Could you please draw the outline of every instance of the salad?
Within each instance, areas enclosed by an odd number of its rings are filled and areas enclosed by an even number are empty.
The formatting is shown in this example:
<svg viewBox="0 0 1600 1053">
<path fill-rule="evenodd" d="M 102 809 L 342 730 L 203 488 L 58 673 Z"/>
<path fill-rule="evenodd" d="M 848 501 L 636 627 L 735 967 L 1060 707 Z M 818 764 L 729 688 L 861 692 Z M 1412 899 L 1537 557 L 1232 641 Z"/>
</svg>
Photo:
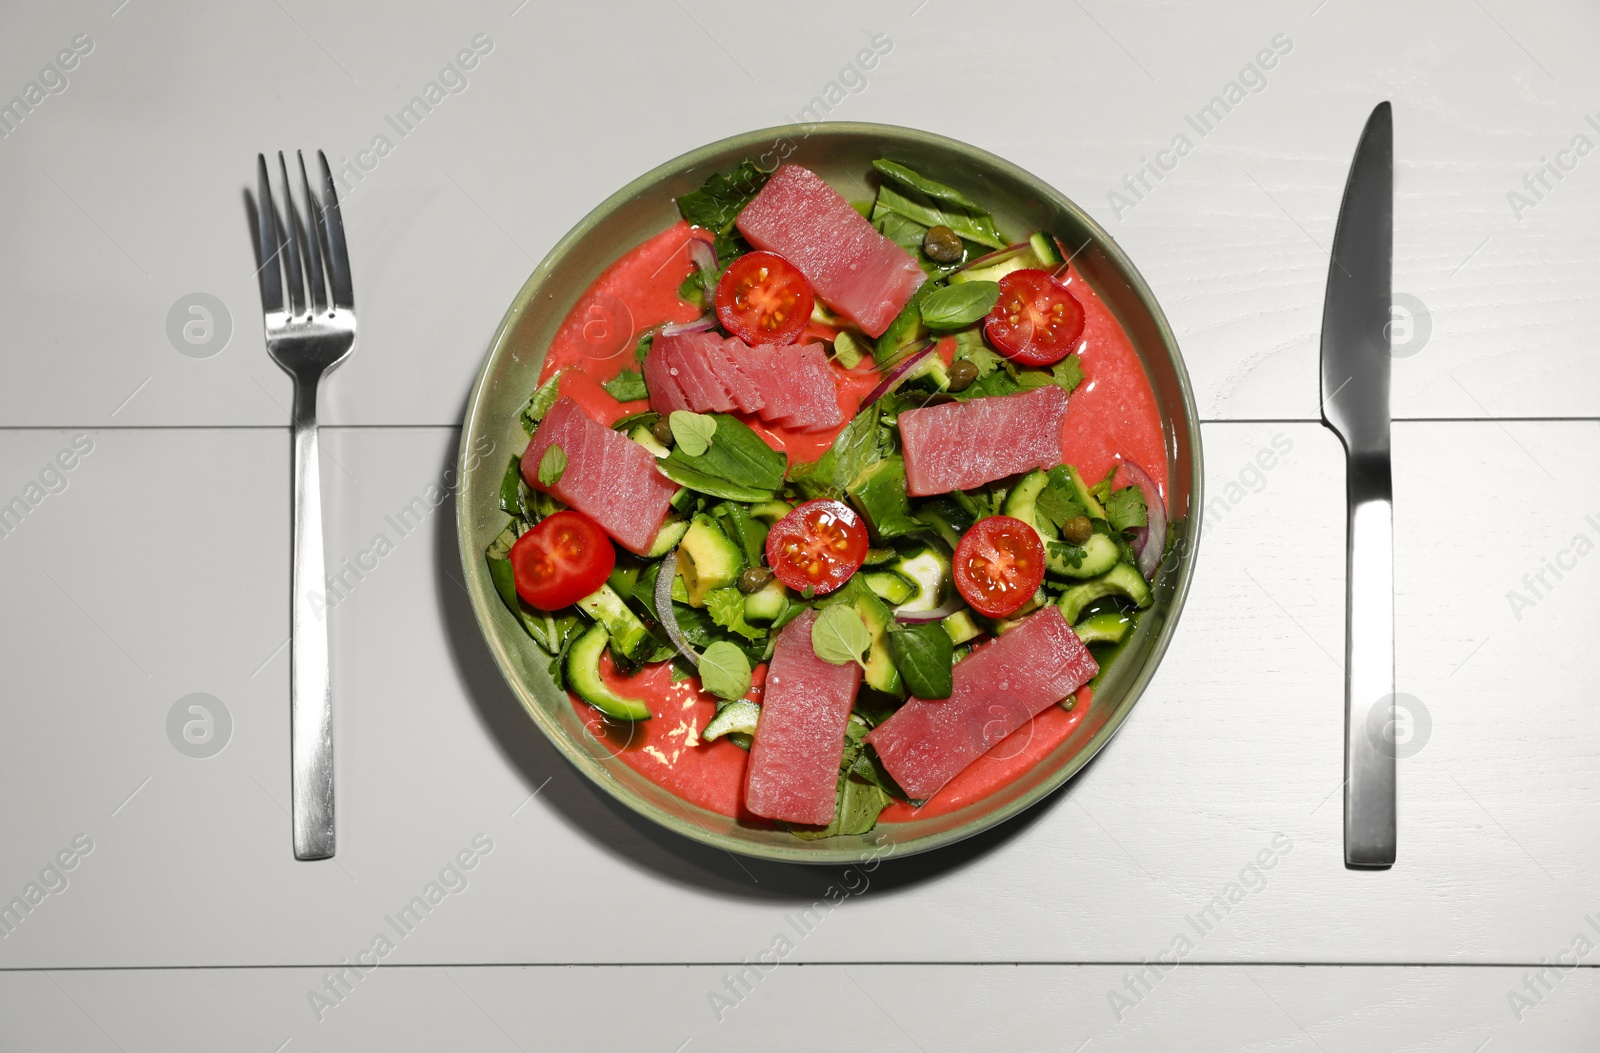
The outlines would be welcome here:
<svg viewBox="0 0 1600 1053">
<path fill-rule="evenodd" d="M 1169 546 L 1160 427 L 1149 386 L 1120 327 L 1074 270 L 1062 243 L 1047 230 L 1011 242 L 982 204 L 891 159 L 874 161 L 876 196 L 852 204 L 812 171 L 789 163 L 768 175 L 748 161 L 677 200 L 683 220 L 616 263 L 572 311 L 521 418 L 530 444 L 507 465 L 499 499 L 510 521 L 485 551 L 492 580 L 592 733 L 624 761 L 688 800 L 752 823 L 778 824 L 802 839 L 857 833 L 991 793 L 1064 738 L 1093 709 L 1093 693 L 1152 600 L 1150 583 Z M 612 355 L 566 353 L 601 305 L 622 303 L 642 326 Z"/>
</svg>

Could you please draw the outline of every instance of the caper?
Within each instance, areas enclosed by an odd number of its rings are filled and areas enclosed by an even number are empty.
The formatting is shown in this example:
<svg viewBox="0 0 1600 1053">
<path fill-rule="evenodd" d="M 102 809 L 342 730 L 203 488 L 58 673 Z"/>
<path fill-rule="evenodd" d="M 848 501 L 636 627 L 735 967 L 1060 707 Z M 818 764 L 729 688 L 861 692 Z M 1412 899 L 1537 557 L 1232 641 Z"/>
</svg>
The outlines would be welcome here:
<svg viewBox="0 0 1600 1053">
<path fill-rule="evenodd" d="M 1064 537 L 1073 545 L 1082 545 L 1089 539 L 1093 532 L 1091 523 L 1088 517 L 1083 515 L 1077 515 L 1066 521 L 1062 528 Z"/>
<path fill-rule="evenodd" d="M 662 445 L 670 448 L 674 442 L 674 438 L 669 421 L 664 417 L 660 417 L 651 425 L 650 430 L 653 437 Z"/>
<path fill-rule="evenodd" d="M 742 593 L 749 594 L 755 593 L 767 586 L 774 576 L 772 571 L 764 567 L 749 567 L 740 574 L 737 583 L 737 587 Z"/>
<path fill-rule="evenodd" d="M 946 265 L 960 262 L 965 252 L 964 246 L 959 236 L 950 228 L 944 225 L 936 225 L 928 230 L 923 239 L 923 250 L 930 259 L 937 263 Z"/>
<path fill-rule="evenodd" d="M 949 390 L 958 392 L 964 390 L 977 379 L 978 369 L 974 363 L 966 359 L 959 359 L 953 362 L 949 370 Z"/>
</svg>

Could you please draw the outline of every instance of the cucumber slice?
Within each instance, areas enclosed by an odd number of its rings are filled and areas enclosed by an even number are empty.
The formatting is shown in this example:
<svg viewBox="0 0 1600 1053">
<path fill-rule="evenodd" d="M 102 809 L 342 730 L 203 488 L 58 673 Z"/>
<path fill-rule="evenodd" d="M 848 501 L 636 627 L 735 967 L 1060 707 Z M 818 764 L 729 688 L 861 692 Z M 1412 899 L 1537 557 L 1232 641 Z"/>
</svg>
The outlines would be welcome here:
<svg viewBox="0 0 1600 1053">
<path fill-rule="evenodd" d="M 730 733 L 753 737 L 757 729 L 761 708 L 757 703 L 744 699 L 730 702 L 721 707 L 700 735 L 701 742 L 710 742 Z"/>
<path fill-rule="evenodd" d="M 609 640 L 609 634 L 603 625 L 597 623 L 585 632 L 568 651 L 565 674 L 567 683 L 578 696 L 604 714 L 617 719 L 634 721 L 649 719 L 652 715 L 643 700 L 621 696 L 607 685 L 600 674 L 599 663 Z"/>
<path fill-rule="evenodd" d="M 1058 267 L 1066 262 L 1054 237 L 1045 231 L 1037 231 L 1029 236 L 1030 247 L 1042 267 L 1048 269 Z"/>
<path fill-rule="evenodd" d="M 744 596 L 745 620 L 754 623 L 771 623 L 781 615 L 788 605 L 788 591 L 782 583 L 775 578 L 755 593 Z"/>
<path fill-rule="evenodd" d="M 880 598 L 892 606 L 898 606 L 907 602 L 916 595 L 917 589 L 903 577 L 892 571 L 863 572 L 863 579 L 871 590 Z"/>
<path fill-rule="evenodd" d="M 780 500 L 773 500 L 753 504 L 748 511 L 752 517 L 765 521 L 770 525 L 782 518 L 794 509 L 792 505 Z"/>
<path fill-rule="evenodd" d="M 1034 469 L 1026 474 L 1009 492 L 1002 507 L 1003 514 L 1016 518 L 1033 526 L 1042 539 L 1048 540 L 1060 536 L 1052 524 L 1037 515 L 1036 506 L 1038 498 L 1049 483 L 1049 476 L 1044 470 Z"/>
<path fill-rule="evenodd" d="M 663 523 L 647 555 L 651 559 L 663 557 L 682 540 L 689 527 L 689 520 L 669 519 Z M 679 491 L 685 493 L 689 491 Z"/>
<path fill-rule="evenodd" d="M 947 583 L 953 579 L 949 560 L 939 548 L 930 546 L 909 557 L 905 557 L 893 564 L 892 568 L 899 576 L 912 583 L 915 592 L 898 606 L 897 611 L 914 611 L 931 610 L 939 606 Z"/>
<path fill-rule="evenodd" d="M 667 457 L 670 451 L 656 439 L 649 428 L 641 424 L 634 427 L 628 434 L 629 438 L 648 449 L 655 457 L 662 458 Z"/>
<path fill-rule="evenodd" d="M 1083 556 L 1075 567 L 1065 554 L 1079 548 L 1062 541 L 1046 540 L 1045 544 L 1047 559 L 1047 571 L 1053 575 L 1081 579 L 1093 578 L 1108 572 L 1120 559 L 1120 550 L 1112 538 L 1100 533 L 1093 533 L 1081 548 Z"/>
<path fill-rule="evenodd" d="M 1074 630 L 1085 645 L 1098 644 L 1119 644 L 1129 636 L 1133 625 L 1133 618 L 1122 610 L 1102 610 L 1085 618 L 1080 624 L 1074 626 Z"/>
<path fill-rule="evenodd" d="M 630 662 L 641 662 L 655 650 L 655 642 L 642 622 L 626 605 L 622 598 L 608 583 L 588 596 L 577 601 L 577 606 L 606 630 L 611 642 L 613 653 Z"/>
<path fill-rule="evenodd" d="M 977 623 L 970 610 L 962 609 L 942 620 L 941 625 L 950 636 L 953 644 L 959 646 L 982 635 L 985 630 Z"/>
<path fill-rule="evenodd" d="M 1067 589 L 1056 602 L 1069 624 L 1074 624 L 1085 607 L 1094 600 L 1114 595 L 1129 602 L 1137 609 L 1147 608 L 1153 602 L 1150 589 L 1137 569 L 1125 563 L 1119 563 L 1103 575 Z"/>
</svg>

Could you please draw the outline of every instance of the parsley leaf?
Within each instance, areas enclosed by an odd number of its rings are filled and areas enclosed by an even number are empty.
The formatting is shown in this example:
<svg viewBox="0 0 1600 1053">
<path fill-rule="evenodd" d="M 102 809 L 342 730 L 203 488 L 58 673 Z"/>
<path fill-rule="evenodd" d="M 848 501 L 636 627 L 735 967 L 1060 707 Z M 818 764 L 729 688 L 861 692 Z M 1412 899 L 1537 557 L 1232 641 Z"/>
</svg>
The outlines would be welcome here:
<svg viewBox="0 0 1600 1053">
<path fill-rule="evenodd" d="M 619 401 L 625 402 L 648 398 L 648 391 L 641 372 L 624 369 L 611 379 L 603 384 L 604 389 Z"/>
<path fill-rule="evenodd" d="M 1049 482 L 1039 494 L 1035 506 L 1036 512 L 1059 530 L 1071 519 L 1087 513 L 1070 485 L 1070 479 L 1065 471 L 1052 469 Z"/>
<path fill-rule="evenodd" d="M 1052 368 L 1051 373 L 1055 383 L 1070 395 L 1084 378 L 1080 360 L 1077 354 L 1069 354 Z"/>
<path fill-rule="evenodd" d="M 705 608 L 714 623 L 751 641 L 755 641 L 765 636 L 765 631 L 749 624 L 744 617 L 745 606 L 743 594 L 736 588 L 723 588 L 710 591 L 705 595 Z"/>
<path fill-rule="evenodd" d="M 1111 492 L 1105 502 L 1107 520 L 1114 530 L 1123 531 L 1147 525 L 1147 506 L 1142 492 L 1137 485 L 1131 485 Z"/>
</svg>

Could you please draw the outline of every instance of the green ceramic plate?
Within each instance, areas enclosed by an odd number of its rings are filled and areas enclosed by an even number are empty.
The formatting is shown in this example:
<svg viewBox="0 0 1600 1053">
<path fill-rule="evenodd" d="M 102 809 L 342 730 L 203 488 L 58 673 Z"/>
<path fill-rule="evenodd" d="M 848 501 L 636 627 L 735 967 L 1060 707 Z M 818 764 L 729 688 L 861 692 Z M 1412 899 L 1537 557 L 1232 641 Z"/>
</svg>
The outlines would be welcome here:
<svg viewBox="0 0 1600 1053">
<path fill-rule="evenodd" d="M 1187 592 L 1199 537 L 1202 475 L 1199 427 L 1189 381 L 1171 329 L 1145 282 L 1111 237 L 1078 206 L 1031 174 L 989 153 L 947 138 L 895 126 L 828 122 L 814 128 L 788 127 L 752 132 L 716 142 L 663 164 L 610 196 L 568 233 L 537 266 L 510 307 L 493 340 L 467 407 L 458 470 L 457 517 L 463 567 L 476 617 L 500 669 L 532 719 L 579 770 L 633 810 L 690 838 L 746 855 L 795 862 L 834 863 L 856 861 L 867 853 L 903 855 L 943 846 L 997 825 L 1041 800 L 1080 770 L 1126 719 L 1166 650 Z M 700 186 L 706 177 L 750 158 L 769 170 L 780 160 L 806 165 L 847 194 L 866 179 L 873 159 L 887 155 L 990 206 L 1003 231 L 1049 230 L 1080 251 L 1073 262 L 1123 324 L 1148 371 L 1164 426 L 1171 505 L 1180 544 L 1159 571 L 1154 604 L 1095 698 L 1094 715 L 1030 772 L 991 796 L 948 814 L 899 824 L 881 824 L 867 835 L 803 841 L 781 831 L 753 828 L 683 801 L 612 758 L 589 734 L 547 672 L 550 658 L 536 647 L 501 603 L 487 572 L 483 549 L 506 525 L 496 499 L 506 461 L 500 451 L 520 451 L 527 442 L 517 417 L 537 382 L 545 351 L 563 318 L 607 265 L 678 218 L 673 198 Z M 497 454 L 485 460 L 471 455 L 491 440 Z"/>
</svg>

